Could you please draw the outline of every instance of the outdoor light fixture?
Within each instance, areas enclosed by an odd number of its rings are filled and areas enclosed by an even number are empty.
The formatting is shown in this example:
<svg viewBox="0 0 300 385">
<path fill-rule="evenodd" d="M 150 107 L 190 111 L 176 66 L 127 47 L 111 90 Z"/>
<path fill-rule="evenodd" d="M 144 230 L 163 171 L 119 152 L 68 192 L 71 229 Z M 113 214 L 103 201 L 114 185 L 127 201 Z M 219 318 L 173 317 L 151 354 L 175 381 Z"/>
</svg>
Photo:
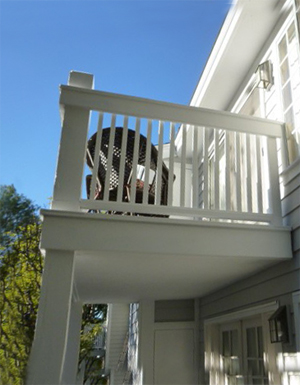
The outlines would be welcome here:
<svg viewBox="0 0 300 385">
<path fill-rule="evenodd" d="M 257 78 L 257 82 L 256 86 L 259 88 L 262 88 L 266 90 L 270 90 L 270 89 L 274 83 L 273 75 L 273 71 L 272 64 L 270 60 L 267 60 L 259 65 L 255 73 L 256 73 Z"/>
<path fill-rule="evenodd" d="M 286 306 L 280 306 L 276 311 L 269 319 L 269 323 L 270 333 L 271 343 L 286 342 L 288 342 L 289 338 L 288 333 L 288 329 L 287 310 Z"/>
</svg>

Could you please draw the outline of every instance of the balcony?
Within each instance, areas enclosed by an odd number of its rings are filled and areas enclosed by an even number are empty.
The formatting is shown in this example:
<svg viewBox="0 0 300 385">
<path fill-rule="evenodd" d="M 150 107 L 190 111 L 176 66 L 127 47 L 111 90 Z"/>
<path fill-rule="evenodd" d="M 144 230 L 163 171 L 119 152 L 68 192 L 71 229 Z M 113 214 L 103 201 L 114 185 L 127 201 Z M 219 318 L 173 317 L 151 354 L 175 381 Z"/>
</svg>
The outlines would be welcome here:
<svg viewBox="0 0 300 385">
<path fill-rule="evenodd" d="M 61 86 L 60 104 L 61 108 L 62 132 L 53 198 L 52 210 L 42 210 L 44 220 L 42 243 L 44 249 L 74 251 L 76 256 L 75 279 L 79 297 L 86 301 L 99 301 L 99 292 L 103 301 L 112 302 L 117 300 L 138 301 L 141 296 L 149 298 L 171 298 L 199 296 L 285 259 L 291 258 L 290 231 L 282 225 L 278 158 L 285 160 L 284 129 L 281 123 L 224 112 L 179 105 L 92 90 L 93 79 L 91 75 L 72 72 L 67 86 Z M 141 142 L 145 147 L 141 156 Z"/>
</svg>

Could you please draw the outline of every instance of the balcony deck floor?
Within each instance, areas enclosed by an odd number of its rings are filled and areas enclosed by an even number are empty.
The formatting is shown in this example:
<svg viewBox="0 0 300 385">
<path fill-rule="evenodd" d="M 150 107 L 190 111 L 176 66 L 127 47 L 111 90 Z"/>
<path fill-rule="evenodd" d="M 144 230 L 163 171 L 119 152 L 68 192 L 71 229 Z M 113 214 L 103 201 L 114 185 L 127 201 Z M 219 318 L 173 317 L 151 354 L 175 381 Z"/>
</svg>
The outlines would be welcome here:
<svg viewBox="0 0 300 385">
<path fill-rule="evenodd" d="M 41 245 L 42 249 L 67 250 L 75 252 L 75 284 L 78 297 L 85 302 L 133 302 L 143 298 L 153 299 L 189 298 L 202 296 L 257 272 L 283 260 L 290 259 L 292 255 L 290 243 L 290 232 L 288 228 L 256 225 L 235 224 L 199 221 L 193 221 L 162 218 L 137 217 L 65 212 L 52 210 L 42 210 L 44 221 Z"/>
</svg>

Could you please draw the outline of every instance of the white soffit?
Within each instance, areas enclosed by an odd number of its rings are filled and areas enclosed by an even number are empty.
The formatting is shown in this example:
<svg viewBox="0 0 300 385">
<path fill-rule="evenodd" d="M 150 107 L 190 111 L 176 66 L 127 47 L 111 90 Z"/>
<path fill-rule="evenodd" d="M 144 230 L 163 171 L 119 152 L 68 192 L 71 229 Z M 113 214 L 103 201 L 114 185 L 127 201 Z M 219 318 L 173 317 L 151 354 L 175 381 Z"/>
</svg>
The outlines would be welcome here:
<svg viewBox="0 0 300 385">
<path fill-rule="evenodd" d="M 238 0 L 235 5 L 231 8 L 224 22 L 201 77 L 193 95 L 191 100 L 190 105 L 221 110 L 226 110 L 251 69 L 251 66 L 255 67 L 260 62 L 254 63 L 260 59 L 259 55 L 265 43 L 276 27 L 283 22 L 292 4 L 291 0 Z M 253 74 L 256 68 L 253 68 Z"/>
</svg>

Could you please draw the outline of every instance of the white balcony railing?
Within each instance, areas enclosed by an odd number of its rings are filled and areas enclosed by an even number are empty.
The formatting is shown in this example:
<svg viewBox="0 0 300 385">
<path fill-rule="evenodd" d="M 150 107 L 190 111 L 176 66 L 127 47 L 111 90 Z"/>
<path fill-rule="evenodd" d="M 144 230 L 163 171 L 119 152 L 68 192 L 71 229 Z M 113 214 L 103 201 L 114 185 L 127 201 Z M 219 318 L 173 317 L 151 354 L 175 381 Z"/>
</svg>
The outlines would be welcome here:
<svg viewBox="0 0 300 385">
<path fill-rule="evenodd" d="M 263 223 L 282 225 L 276 140 L 281 137 L 284 130 L 280 123 L 228 113 L 199 108 L 184 106 L 92 90 L 93 77 L 90 75 L 73 72 L 70 77 L 69 86 L 61 86 L 62 134 L 57 169 L 52 208 L 62 210 L 134 213 L 185 218 Z M 85 182 L 87 173 L 86 154 L 92 173 L 89 179 L 89 188 L 86 195 Z M 142 139 L 145 143 L 143 163 L 139 158 L 139 150 Z M 127 158 L 129 138 L 132 138 L 132 151 L 130 163 Z M 118 149 L 114 148 L 120 125 L 122 130 Z M 93 146 L 87 149 L 87 141 L 95 132 Z M 112 195 L 112 178 L 117 178 L 117 187 Z M 100 181 L 99 166 L 103 169 L 106 176 Z M 115 163 L 116 152 L 119 158 L 117 173 Z M 101 166 L 104 156 L 101 152 L 105 146 L 105 164 Z M 131 171 L 128 178 L 128 161 Z M 154 163 L 152 157 L 154 152 L 156 157 Z"/>
</svg>

